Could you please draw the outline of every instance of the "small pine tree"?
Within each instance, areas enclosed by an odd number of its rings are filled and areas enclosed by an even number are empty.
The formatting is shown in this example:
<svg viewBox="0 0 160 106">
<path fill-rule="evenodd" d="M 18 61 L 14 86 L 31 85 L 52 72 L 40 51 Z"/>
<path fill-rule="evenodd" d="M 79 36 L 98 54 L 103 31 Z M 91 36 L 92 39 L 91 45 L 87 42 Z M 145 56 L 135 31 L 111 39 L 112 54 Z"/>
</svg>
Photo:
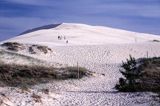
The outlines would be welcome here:
<svg viewBox="0 0 160 106">
<path fill-rule="evenodd" d="M 116 85 L 116 87 L 118 90 L 125 91 L 133 91 L 137 90 L 135 88 L 136 83 L 136 79 L 138 79 L 141 75 L 141 73 L 137 66 L 137 63 L 135 58 L 133 58 L 130 54 L 129 58 L 130 57 L 126 62 L 122 62 L 122 66 L 120 66 L 124 69 L 122 70 L 120 70 L 120 71 L 125 78 L 124 80 L 124 78 L 120 78 L 119 80 L 119 84 Z"/>
</svg>

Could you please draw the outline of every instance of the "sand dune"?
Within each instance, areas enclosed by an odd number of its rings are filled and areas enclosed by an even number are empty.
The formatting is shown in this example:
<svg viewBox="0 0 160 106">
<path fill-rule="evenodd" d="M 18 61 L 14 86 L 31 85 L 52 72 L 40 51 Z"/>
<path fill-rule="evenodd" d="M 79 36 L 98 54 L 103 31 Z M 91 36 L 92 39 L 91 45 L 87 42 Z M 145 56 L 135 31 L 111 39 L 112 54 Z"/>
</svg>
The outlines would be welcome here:
<svg viewBox="0 0 160 106">
<path fill-rule="evenodd" d="M 5 93 L 7 97 L 9 97 L 11 102 L 16 105 L 27 106 L 33 106 L 31 105 L 40 106 L 102 106 L 150 106 L 152 105 L 157 106 L 160 104 L 151 97 L 156 94 L 147 92 L 143 93 L 120 93 L 115 90 L 114 87 L 118 80 L 121 75 L 119 69 L 121 62 L 127 60 L 125 59 L 129 57 L 130 53 L 133 57 L 138 58 L 146 57 L 148 55 L 149 57 L 160 56 L 160 42 L 152 42 L 152 40 L 160 40 L 160 37 L 155 35 L 138 33 L 116 29 L 98 26 L 92 26 L 81 24 L 73 24 L 65 23 L 60 25 L 55 28 L 47 29 L 43 29 L 25 34 L 8 40 L 9 41 L 14 41 L 29 44 L 37 44 L 46 45 L 50 47 L 54 50 L 54 54 L 46 54 L 45 56 L 26 54 L 23 52 L 17 52 L 17 54 L 24 54 L 28 56 L 40 59 L 47 61 L 51 63 L 54 62 L 64 64 L 71 66 L 77 65 L 77 61 L 80 66 L 88 68 L 91 71 L 97 73 L 93 76 L 84 78 L 77 80 L 54 81 L 44 84 L 36 85 L 32 87 L 30 92 L 24 93 L 20 93 L 20 88 L 9 88 L 11 87 L 0 88 L 0 92 Z M 33 92 L 41 96 L 42 102 L 36 103 L 31 96 Z M 50 93 L 48 95 L 43 93 L 40 89 L 49 89 Z M 58 36 L 65 36 L 65 39 L 58 40 Z M 101 73 L 106 74 L 101 76 Z M 65 41 L 68 40 L 68 43 Z"/>
</svg>

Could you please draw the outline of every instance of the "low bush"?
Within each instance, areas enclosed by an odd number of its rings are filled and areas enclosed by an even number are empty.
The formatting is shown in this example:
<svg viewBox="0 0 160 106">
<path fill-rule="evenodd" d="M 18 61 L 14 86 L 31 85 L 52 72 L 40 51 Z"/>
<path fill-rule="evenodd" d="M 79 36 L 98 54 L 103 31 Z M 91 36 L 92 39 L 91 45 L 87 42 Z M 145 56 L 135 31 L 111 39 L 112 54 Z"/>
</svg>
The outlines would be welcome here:
<svg viewBox="0 0 160 106">
<path fill-rule="evenodd" d="M 159 57 L 149 58 L 143 58 L 136 60 L 132 57 L 130 55 L 130 59 L 127 59 L 127 62 L 123 62 L 121 68 L 122 66 L 123 72 L 121 69 L 120 71 L 124 77 L 119 79 L 119 83 L 114 87 L 120 91 L 127 92 L 143 91 L 147 91 L 160 92 L 160 59 Z"/>
<path fill-rule="evenodd" d="M 52 50 L 52 49 L 47 46 L 37 45 L 33 44 L 35 45 L 27 45 L 22 43 L 14 42 L 6 42 L 0 45 L 0 46 L 5 48 L 10 51 L 18 52 L 26 49 L 26 51 L 27 49 L 30 54 L 37 54 L 38 52 L 46 54 L 53 51 Z"/>
<path fill-rule="evenodd" d="M 17 42 L 6 42 L 1 45 L 1 46 L 6 48 L 7 50 L 16 51 L 16 52 L 20 50 L 24 50 L 25 48 L 26 47 L 22 44 Z"/>
<path fill-rule="evenodd" d="M 50 81 L 48 80 L 56 79 L 60 79 L 77 78 L 81 78 L 86 75 L 87 75 L 87 69 L 83 68 L 79 68 L 79 72 L 75 67 L 57 68 L 44 66 L 39 66 L 33 65 L 35 66 L 24 65 L 8 64 L 0 63 L 0 86 L 7 86 L 5 85 L 12 86 L 30 85 L 36 84 L 41 82 L 42 83 Z"/>
<path fill-rule="evenodd" d="M 35 102 L 42 102 L 42 99 L 41 101 L 42 97 L 34 93 L 31 95 L 31 96 Z"/>
<path fill-rule="evenodd" d="M 77 68 L 79 67 L 67 67 L 63 69 L 67 71 L 64 71 L 64 73 L 62 73 L 62 75 L 65 79 L 65 77 L 70 78 L 82 78 L 82 77 L 87 75 L 88 70 L 85 68 L 81 67 Z"/>
<path fill-rule="evenodd" d="M 153 42 L 160 42 L 160 40 L 155 39 L 153 40 L 151 41 Z"/>
</svg>

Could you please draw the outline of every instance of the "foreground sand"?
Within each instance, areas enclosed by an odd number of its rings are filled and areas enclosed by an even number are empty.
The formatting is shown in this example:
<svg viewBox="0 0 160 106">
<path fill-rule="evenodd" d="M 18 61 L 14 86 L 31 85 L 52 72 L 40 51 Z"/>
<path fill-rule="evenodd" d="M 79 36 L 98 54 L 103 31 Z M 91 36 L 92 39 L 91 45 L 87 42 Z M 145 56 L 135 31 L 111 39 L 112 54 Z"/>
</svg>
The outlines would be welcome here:
<svg viewBox="0 0 160 106">
<path fill-rule="evenodd" d="M 0 87 L 0 99 L 3 100 L 3 105 L 5 106 L 5 103 L 11 106 L 160 106 L 153 96 L 157 95 L 149 92 L 141 93 L 120 93 L 115 90 L 114 87 L 118 80 L 121 75 L 119 72 L 119 68 L 122 61 L 129 57 L 129 54 L 136 58 L 145 57 L 147 56 L 147 51 L 149 57 L 160 56 L 160 43 L 148 42 L 144 43 L 118 44 L 99 45 L 79 46 L 52 46 L 53 50 L 57 54 L 49 55 L 41 59 L 47 60 L 51 62 L 56 62 L 75 66 L 78 62 L 80 66 L 85 67 L 92 71 L 97 73 L 93 76 L 87 77 L 77 80 L 53 81 L 49 83 L 45 84 L 36 85 L 31 88 L 27 91 L 22 91 L 21 89 L 12 87 Z M 42 97 L 40 102 L 36 102 L 35 98 L 32 97 L 33 92 L 34 93 Z M 45 94 L 42 89 L 49 89 L 49 94 Z M 104 75 L 100 75 L 103 73 Z"/>
</svg>

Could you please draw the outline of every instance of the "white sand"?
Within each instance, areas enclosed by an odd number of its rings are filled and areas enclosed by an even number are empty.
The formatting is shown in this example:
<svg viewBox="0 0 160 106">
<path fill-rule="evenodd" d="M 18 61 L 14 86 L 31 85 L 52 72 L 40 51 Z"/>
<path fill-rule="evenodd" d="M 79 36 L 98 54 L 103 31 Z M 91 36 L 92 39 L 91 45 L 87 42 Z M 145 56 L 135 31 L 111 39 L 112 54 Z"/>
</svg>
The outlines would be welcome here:
<svg viewBox="0 0 160 106">
<path fill-rule="evenodd" d="M 88 68 L 91 71 L 98 73 L 103 73 L 106 75 L 104 76 L 100 74 L 95 74 L 95 76 L 87 77 L 77 80 L 51 81 L 50 83 L 37 85 L 33 86 L 30 92 L 22 93 L 20 89 L 16 88 L 6 87 L 1 87 L 0 92 L 4 93 L 9 99 L 12 104 L 23 106 L 86 106 L 159 106 L 158 102 L 154 100 L 152 96 L 156 94 L 147 92 L 145 93 L 117 93 L 114 87 L 118 80 L 121 75 L 119 71 L 120 66 L 121 62 L 128 58 L 130 54 L 136 58 L 146 57 L 148 51 L 149 57 L 160 56 L 160 43 L 150 42 L 150 40 L 156 39 L 160 40 L 160 37 L 158 36 L 146 34 L 142 34 L 115 29 L 102 27 L 98 26 L 93 26 L 78 24 L 62 24 L 56 28 L 52 29 L 38 31 L 23 35 L 9 40 L 10 41 L 16 41 L 26 43 L 32 43 L 48 45 L 50 47 L 54 49 L 54 54 L 49 54 L 45 56 L 39 56 L 31 55 L 29 56 L 45 60 L 49 62 L 53 62 L 75 66 L 78 62 L 80 66 Z M 34 92 L 42 97 L 42 103 L 36 103 L 30 95 Z M 69 42 L 70 43 L 66 44 L 65 40 L 58 40 L 57 36 L 62 34 L 66 36 L 66 37 Z M 42 93 L 41 89 L 49 89 L 50 93 L 49 95 Z"/>
</svg>

